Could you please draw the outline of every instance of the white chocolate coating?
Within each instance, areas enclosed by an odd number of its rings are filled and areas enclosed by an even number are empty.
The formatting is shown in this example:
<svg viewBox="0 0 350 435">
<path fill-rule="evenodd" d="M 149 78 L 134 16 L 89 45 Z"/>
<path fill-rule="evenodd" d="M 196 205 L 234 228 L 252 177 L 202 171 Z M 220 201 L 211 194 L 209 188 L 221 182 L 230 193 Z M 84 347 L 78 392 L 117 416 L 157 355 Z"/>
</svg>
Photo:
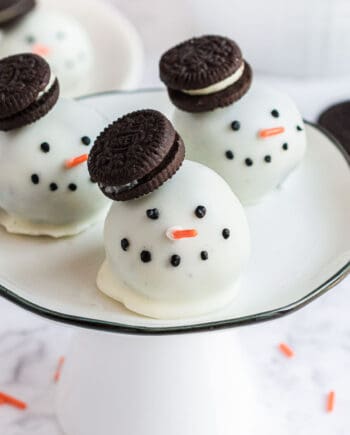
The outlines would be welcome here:
<svg viewBox="0 0 350 435">
<path fill-rule="evenodd" d="M 9 132 L 0 132 L 0 208 L 4 209 L 0 215 L 0 222 L 11 232 L 36 235 L 45 234 L 57 237 L 73 234 L 81 231 L 98 219 L 109 203 L 107 199 L 100 192 L 96 184 L 91 182 L 86 161 L 69 169 L 65 167 L 66 160 L 89 153 L 95 138 L 104 127 L 106 122 L 100 114 L 76 101 L 61 99 L 51 111 L 37 122 Z M 81 139 L 85 136 L 91 139 L 90 145 L 84 145 Z M 49 152 L 44 152 L 41 147 L 42 142 L 49 144 Z M 56 191 L 49 188 L 52 183 L 56 184 Z M 36 184 L 32 179 L 34 173 L 38 178 Z"/>
<path fill-rule="evenodd" d="M 81 25 L 75 19 L 60 12 L 48 10 L 43 10 L 39 8 L 34 10 L 24 17 L 9 30 L 6 30 L 0 43 L 0 53 L 1 57 L 14 54 L 26 52 L 32 52 L 38 54 L 46 59 L 50 65 L 54 74 L 58 77 L 63 94 L 73 92 L 77 86 L 80 91 L 84 89 L 84 82 L 89 83 L 89 77 L 93 65 L 94 57 L 93 48 L 87 33 Z"/>
<path fill-rule="evenodd" d="M 104 232 L 106 255 L 106 261 L 100 271 L 98 278 L 98 287 L 106 294 L 120 301 L 130 309 L 144 315 L 157 318 L 181 318 L 203 314 L 221 308 L 232 300 L 236 293 L 236 283 L 247 263 L 249 255 L 249 229 L 242 206 L 223 179 L 207 167 L 191 161 L 185 161 L 177 173 L 159 189 L 142 198 L 123 202 L 114 202 L 106 219 Z M 172 240 L 168 237 L 169 229 L 195 229 L 199 234 L 195 237 Z M 146 214 L 146 210 L 157 208 L 159 213 L 159 219 L 151 219 Z M 195 210 L 201 205 L 206 207 L 206 214 L 203 218 L 196 217 Z M 151 254 L 151 262 L 142 262 L 140 253 L 145 250 Z M 176 267 L 170 263 L 173 255 L 180 256 L 180 264 Z M 129 244 L 126 250 L 121 249 L 121 239 L 127 239 Z M 225 228 L 230 229 L 230 236 L 225 239 L 222 233 Z M 204 261 L 201 256 L 201 251 L 206 251 L 208 258 Z"/>
<path fill-rule="evenodd" d="M 230 106 L 203 113 L 193 114 L 175 109 L 173 120 L 175 127 L 185 142 L 187 158 L 209 166 L 225 179 L 244 205 L 254 203 L 275 189 L 302 160 L 306 147 L 306 140 L 303 120 L 293 101 L 286 95 L 269 88 L 254 85 L 243 98 Z M 260 131 L 283 126 L 285 132 L 265 137 L 260 136 Z M 236 131 L 231 128 L 232 121 L 239 121 L 240 129 Z M 280 116 L 275 117 L 270 113 L 275 109 Z M 302 127 L 301 132 L 296 126 Z"/>
</svg>

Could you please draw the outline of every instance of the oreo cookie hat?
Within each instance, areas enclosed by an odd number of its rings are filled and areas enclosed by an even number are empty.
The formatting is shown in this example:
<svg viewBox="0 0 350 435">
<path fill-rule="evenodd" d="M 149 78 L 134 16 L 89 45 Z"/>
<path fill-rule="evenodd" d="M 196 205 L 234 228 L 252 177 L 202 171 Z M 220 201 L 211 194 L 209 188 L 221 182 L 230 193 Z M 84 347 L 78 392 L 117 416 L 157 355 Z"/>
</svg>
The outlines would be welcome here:
<svg viewBox="0 0 350 435">
<path fill-rule="evenodd" d="M 184 161 L 185 151 L 183 141 L 174 129 L 171 123 L 164 115 L 157 111 L 148 109 L 133 112 L 122 117 L 107 127 L 97 138 L 89 155 L 88 167 L 92 180 L 98 183 L 99 187 L 106 196 L 117 201 L 124 201 L 137 198 L 153 191 L 174 175 Z"/>
<path fill-rule="evenodd" d="M 0 62 L 0 130 L 6 131 L 21 127 L 36 121 L 48 113 L 57 101 L 59 94 L 59 86 L 57 78 L 51 74 L 50 68 L 47 62 L 39 56 L 32 54 L 21 54 L 3 58 Z"/>
<path fill-rule="evenodd" d="M 35 7 L 35 0 L 1 0 L 0 5 L 0 26 L 6 26 L 16 21 L 29 12 Z"/>
<path fill-rule="evenodd" d="M 318 120 L 318 123 L 333 135 L 340 143 L 344 147 L 349 154 L 350 152 L 350 101 L 344 101 L 344 102 L 334 105 L 325 110 L 320 116 Z"/>
<path fill-rule="evenodd" d="M 215 35 L 208 35 L 187 40 L 170 49 L 161 56 L 159 67 L 161 80 L 166 84 L 171 101 L 180 109 L 190 112 L 200 112 L 209 111 L 219 107 L 225 107 L 240 99 L 248 90 L 252 81 L 252 71 L 250 66 L 243 58 L 239 46 L 231 39 Z"/>
</svg>

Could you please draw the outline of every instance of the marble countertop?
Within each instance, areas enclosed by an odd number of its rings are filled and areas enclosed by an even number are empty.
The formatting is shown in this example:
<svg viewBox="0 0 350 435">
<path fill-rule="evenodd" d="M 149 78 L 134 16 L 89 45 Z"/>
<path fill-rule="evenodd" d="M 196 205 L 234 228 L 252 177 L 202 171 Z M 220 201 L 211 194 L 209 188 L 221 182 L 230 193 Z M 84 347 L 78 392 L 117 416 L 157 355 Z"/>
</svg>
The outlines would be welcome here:
<svg viewBox="0 0 350 435">
<path fill-rule="evenodd" d="M 350 430 L 350 422 L 348 411 L 350 407 L 350 322 L 348 312 L 350 297 L 347 291 L 350 285 L 350 276 L 334 289 L 302 310 L 284 318 L 263 324 L 241 328 L 239 334 L 246 354 L 254 370 L 262 412 L 272 416 L 278 416 L 287 423 L 288 434 L 307 435 L 316 433 L 320 435 L 347 435 Z M 24 412 L 0 405 L 0 435 L 62 435 L 54 414 L 54 398 L 56 385 L 53 379 L 59 357 L 65 354 L 73 329 L 35 316 L 0 298 L 0 390 L 25 400 L 30 407 Z M 191 35 L 191 22 L 186 10 L 178 8 L 177 2 L 165 2 L 153 0 L 153 8 L 143 5 L 149 2 L 114 0 L 108 0 L 113 2 L 135 22 L 145 42 L 147 61 L 142 86 L 158 85 L 156 60 L 164 48 Z M 336 405 L 333 414 L 325 412 L 327 392 L 336 390 Z M 279 342 L 285 342 L 292 346 L 296 354 L 292 360 L 287 358 L 278 351 Z M 260 434 L 282 435 L 270 420 L 261 429 Z M 157 22 L 159 31 L 154 32 L 153 24 L 162 11 L 168 18 L 167 22 Z M 304 111 L 314 115 L 317 111 L 315 107 L 310 108 L 310 98 L 305 102 Z M 171 8 L 176 8 L 177 25 L 170 25 L 169 17 L 173 17 Z M 302 111 L 304 102 L 298 101 Z M 164 37 L 159 37 L 163 28 Z"/>
<path fill-rule="evenodd" d="M 350 378 L 348 368 L 350 364 L 350 325 L 348 313 L 350 298 L 349 291 L 350 277 L 333 290 L 303 309 L 287 317 L 262 324 L 240 328 L 239 335 L 247 358 L 252 368 L 258 390 L 260 410 L 266 416 L 266 427 L 261 428 L 260 434 L 279 435 L 309 435 L 314 432 L 320 435 L 348 435 L 350 428 L 348 412 L 350 405 Z M 4 300 L 0 300 L 0 389 L 27 402 L 29 407 L 25 412 L 0 405 L 0 434 L 5 435 L 62 435 L 54 414 L 54 398 L 56 385 L 53 379 L 59 358 L 65 354 L 73 329 L 37 317 Z M 289 360 L 277 349 L 280 342 L 287 342 L 295 350 L 295 357 Z M 336 390 L 336 404 L 334 412 L 330 414 L 326 412 L 326 403 L 327 393 L 331 390 Z M 284 421 L 289 431 L 285 434 L 280 433 L 271 416 L 275 416 Z"/>
</svg>

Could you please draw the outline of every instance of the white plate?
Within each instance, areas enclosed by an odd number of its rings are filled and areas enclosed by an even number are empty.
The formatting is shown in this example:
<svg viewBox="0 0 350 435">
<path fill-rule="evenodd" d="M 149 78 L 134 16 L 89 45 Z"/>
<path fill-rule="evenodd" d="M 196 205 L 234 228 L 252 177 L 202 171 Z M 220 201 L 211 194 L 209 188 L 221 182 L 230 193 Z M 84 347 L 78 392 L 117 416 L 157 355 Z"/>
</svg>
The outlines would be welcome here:
<svg viewBox="0 0 350 435">
<path fill-rule="evenodd" d="M 69 14 L 82 24 L 87 31 L 93 44 L 95 53 L 95 65 L 89 87 L 83 91 L 78 87 L 72 93 L 64 96 L 75 96 L 95 92 L 101 92 L 112 89 L 126 90 L 136 88 L 140 81 L 143 68 L 143 49 L 140 37 L 132 24 L 119 12 L 117 8 L 101 0 L 39 0 L 40 5 L 45 8 L 49 8 Z"/>
<path fill-rule="evenodd" d="M 350 234 L 349 230 L 350 214 L 350 175 L 348 158 L 344 156 L 338 144 L 314 126 L 307 124 L 306 129 L 308 140 L 308 149 L 305 160 L 280 189 L 264 202 L 246 209 L 252 234 L 253 252 L 248 271 L 242 283 L 240 293 L 231 306 L 222 311 L 198 318 L 181 321 L 162 321 L 145 318 L 132 313 L 98 291 L 95 284 L 96 274 L 104 257 L 102 237 L 102 222 L 90 230 L 76 237 L 59 240 L 14 236 L 0 230 L 0 293 L 9 299 L 39 314 L 68 323 L 99 329 L 106 329 L 118 332 L 151 333 L 180 332 L 234 326 L 275 318 L 301 307 L 332 287 L 350 271 Z M 84 103 L 92 106 L 105 113 L 111 120 L 129 111 L 142 108 L 155 108 L 169 115 L 171 108 L 164 91 L 149 90 L 126 93 L 108 93 L 85 98 Z"/>
</svg>

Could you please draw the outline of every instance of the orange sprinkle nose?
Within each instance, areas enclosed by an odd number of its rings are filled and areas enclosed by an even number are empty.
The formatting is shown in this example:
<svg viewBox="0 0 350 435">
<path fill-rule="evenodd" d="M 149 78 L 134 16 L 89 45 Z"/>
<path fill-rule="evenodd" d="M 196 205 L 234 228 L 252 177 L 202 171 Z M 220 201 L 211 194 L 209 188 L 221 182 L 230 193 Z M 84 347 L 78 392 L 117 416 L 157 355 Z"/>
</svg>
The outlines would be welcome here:
<svg viewBox="0 0 350 435">
<path fill-rule="evenodd" d="M 327 412 L 333 412 L 335 404 L 335 393 L 334 391 L 330 391 L 328 394 L 327 399 Z"/>
<path fill-rule="evenodd" d="M 83 163 L 88 160 L 88 154 L 85 154 L 78 156 L 68 160 L 65 163 L 65 167 L 68 169 L 70 169 Z"/>
<path fill-rule="evenodd" d="M 260 130 L 259 133 L 258 133 L 261 138 L 265 138 L 276 135 L 281 134 L 285 131 L 285 128 L 281 126 L 282 127 L 277 127 L 273 128 L 265 129 Z"/>
<path fill-rule="evenodd" d="M 46 56 L 50 54 L 51 50 L 49 47 L 43 44 L 38 44 L 40 43 L 36 44 L 32 47 L 32 53 L 41 56 Z"/>
<path fill-rule="evenodd" d="M 186 229 L 182 230 L 176 230 L 172 231 L 171 235 L 174 240 L 179 240 L 185 238 L 192 238 L 197 236 L 198 234 L 197 230 L 193 229 Z"/>
</svg>

